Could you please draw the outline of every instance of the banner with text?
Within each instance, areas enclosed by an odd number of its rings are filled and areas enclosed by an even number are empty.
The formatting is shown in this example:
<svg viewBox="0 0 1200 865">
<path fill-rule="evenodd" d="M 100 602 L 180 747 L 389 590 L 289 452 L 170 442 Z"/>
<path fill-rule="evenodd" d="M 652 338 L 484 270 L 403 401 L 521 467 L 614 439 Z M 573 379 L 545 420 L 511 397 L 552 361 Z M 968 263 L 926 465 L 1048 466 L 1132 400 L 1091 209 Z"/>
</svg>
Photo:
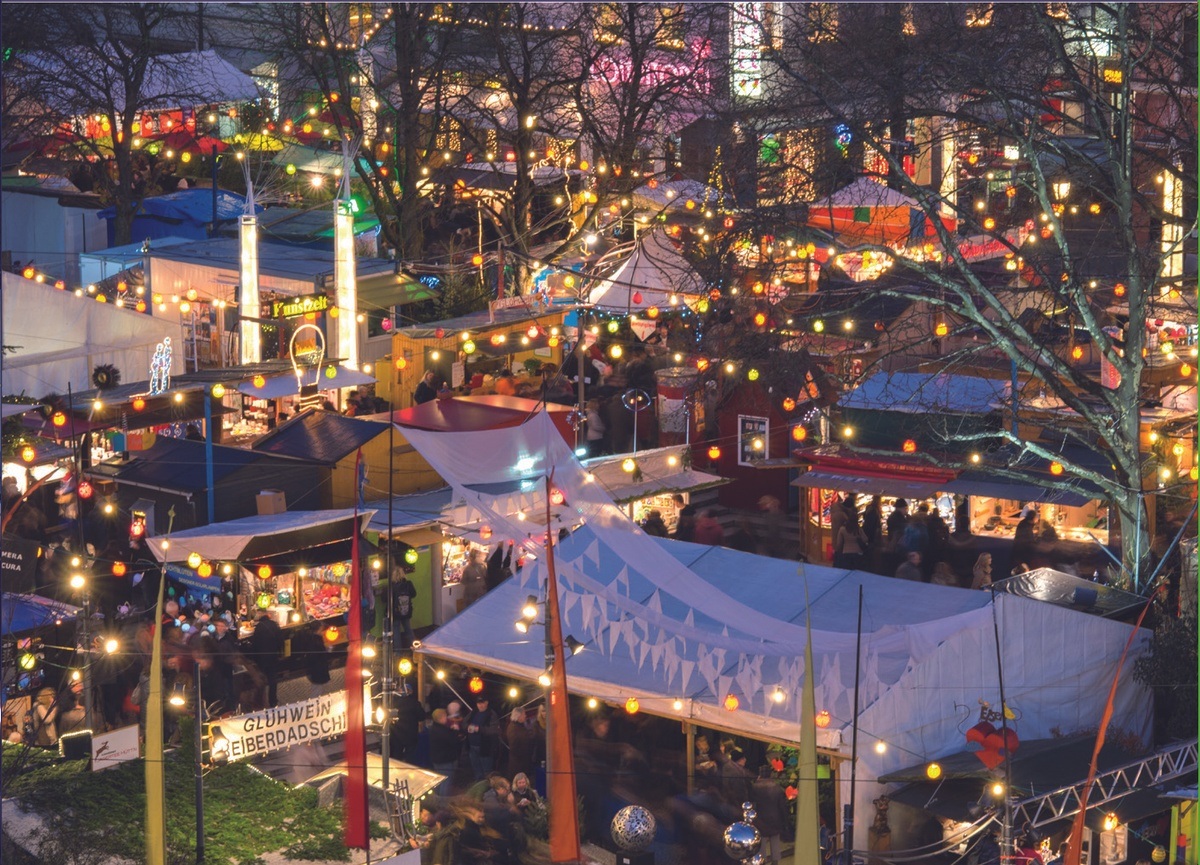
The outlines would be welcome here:
<svg viewBox="0 0 1200 865">
<path fill-rule="evenodd" d="M 225 749 L 229 760 L 238 760 L 343 734 L 347 728 L 345 691 L 340 691 L 232 718 L 224 718 L 214 723 L 212 746 L 215 754 Z"/>
</svg>

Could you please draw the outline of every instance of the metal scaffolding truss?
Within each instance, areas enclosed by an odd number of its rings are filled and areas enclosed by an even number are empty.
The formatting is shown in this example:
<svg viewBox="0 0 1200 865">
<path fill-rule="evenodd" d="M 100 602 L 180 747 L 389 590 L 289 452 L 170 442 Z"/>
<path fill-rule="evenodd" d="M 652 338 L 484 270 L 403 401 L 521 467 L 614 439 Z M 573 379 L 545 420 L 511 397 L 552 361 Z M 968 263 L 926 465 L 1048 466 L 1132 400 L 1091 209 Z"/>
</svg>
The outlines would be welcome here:
<svg viewBox="0 0 1200 865">
<path fill-rule="evenodd" d="M 1129 764 L 1098 774 L 1088 799 L 1088 807 L 1098 807 L 1135 792 L 1149 789 L 1197 770 L 1197 738 L 1170 746 Z M 1078 813 L 1081 805 L 1080 798 L 1084 784 L 1080 783 L 1019 801 L 1013 804 L 1012 825 L 1036 828 L 1072 817 Z"/>
</svg>

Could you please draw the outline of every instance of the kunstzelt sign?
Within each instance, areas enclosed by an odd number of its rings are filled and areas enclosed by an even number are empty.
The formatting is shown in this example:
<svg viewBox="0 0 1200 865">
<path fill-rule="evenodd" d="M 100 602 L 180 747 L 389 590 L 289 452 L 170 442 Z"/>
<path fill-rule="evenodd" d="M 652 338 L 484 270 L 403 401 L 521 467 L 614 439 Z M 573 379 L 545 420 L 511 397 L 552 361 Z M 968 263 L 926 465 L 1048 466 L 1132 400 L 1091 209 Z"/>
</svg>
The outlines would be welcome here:
<svg viewBox="0 0 1200 865">
<path fill-rule="evenodd" d="M 232 718 L 221 719 L 212 726 L 212 751 L 215 756 L 224 751 L 231 762 L 278 750 L 343 734 L 347 728 L 346 704 L 344 690 L 332 693 L 313 697 L 305 701 L 280 706 Z"/>
<path fill-rule="evenodd" d="M 283 300 L 277 300 L 272 303 L 272 318 L 291 318 L 324 311 L 329 308 L 329 296 L 322 294 L 290 298 Z"/>
</svg>

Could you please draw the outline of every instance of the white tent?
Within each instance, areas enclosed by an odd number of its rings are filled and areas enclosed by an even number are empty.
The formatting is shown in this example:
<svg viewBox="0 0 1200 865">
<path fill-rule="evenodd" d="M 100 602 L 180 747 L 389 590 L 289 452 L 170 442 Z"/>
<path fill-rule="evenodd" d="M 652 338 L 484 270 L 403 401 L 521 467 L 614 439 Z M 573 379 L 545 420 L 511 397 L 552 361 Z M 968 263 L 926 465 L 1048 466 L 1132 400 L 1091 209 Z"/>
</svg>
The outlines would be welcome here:
<svg viewBox="0 0 1200 865">
<path fill-rule="evenodd" d="M 1018 597 L 898 581 L 870 574 L 797 564 L 728 550 L 653 539 L 632 525 L 578 462 L 544 414 L 518 427 L 479 433 L 444 433 L 405 429 L 405 436 L 493 531 L 525 543 L 538 560 L 426 639 L 423 650 L 433 656 L 531 680 L 544 670 L 540 633 L 522 640 L 512 628 L 527 594 L 540 594 L 546 575 L 536 527 L 545 517 L 547 476 L 563 495 L 551 529 L 578 526 L 555 552 L 564 631 L 586 642 L 588 650 L 569 662 L 569 688 L 619 704 L 635 696 L 645 711 L 770 740 L 797 741 L 807 613 L 812 615 L 817 704 L 833 717 L 817 744 L 847 752 L 852 713 L 858 589 L 864 592 L 857 808 L 863 814 L 880 789 L 871 781 L 887 771 L 964 750 L 962 706 L 977 712 L 980 699 L 998 705 L 1001 670 L 1007 703 L 1017 715 L 1016 730 L 1026 740 L 1094 726 L 1101 712 L 1112 674 L 1131 631 L 1130 626 Z M 1138 632 L 1117 693 L 1113 723 L 1146 740 L 1151 723 L 1149 694 L 1131 675 L 1131 665 L 1144 652 L 1149 632 Z M 992 622 L 996 621 L 1003 651 L 998 662 Z M 730 694 L 738 700 L 735 712 L 725 705 Z M 880 740 L 889 746 L 881 755 L 872 746 Z M 513 456 L 505 465 L 496 454 Z"/>
<path fill-rule="evenodd" d="M 193 551 L 209 561 L 235 561 L 242 557 L 253 539 L 300 533 L 322 527 L 337 528 L 336 524 L 345 523 L 345 537 L 349 535 L 355 514 L 353 509 L 317 511 L 289 511 L 281 513 L 247 517 L 175 532 L 168 537 L 159 536 L 148 538 L 147 546 L 158 561 L 184 560 Z M 365 526 L 374 514 L 375 510 L 360 510 L 358 514 L 361 526 Z M 164 543 L 169 540 L 169 546 L 164 550 Z M 277 548 L 271 552 L 285 551 Z M 261 549 L 255 554 L 263 555 Z"/>
<path fill-rule="evenodd" d="M 95 300 L 6 272 L 2 276 L 3 343 L 17 348 L 4 358 L 2 382 L 4 394 L 25 393 L 38 398 L 52 392 L 66 393 L 69 385 L 77 392 L 90 389 L 92 371 L 99 364 L 113 364 L 122 374 L 123 381 L 138 381 L 148 377 L 157 344 L 169 336 L 175 347 L 171 374 L 183 373 L 182 330 L 176 312 L 171 319 L 150 316 Z"/>
<path fill-rule="evenodd" d="M 696 295 L 704 291 L 704 281 L 678 250 L 661 229 L 656 228 L 642 234 L 629 258 L 607 277 L 594 283 L 588 295 L 587 302 L 600 309 L 623 312 L 652 308 L 669 309 L 673 295 L 678 303 L 682 303 L 684 295 Z"/>
<path fill-rule="evenodd" d="M 687 202 L 691 201 L 697 210 L 702 213 L 704 209 L 728 209 L 734 205 L 733 197 L 696 180 L 684 179 L 669 181 L 655 181 L 653 186 L 647 182 L 633 191 L 633 203 L 635 208 L 658 210 L 664 210 L 668 208 L 687 208 Z"/>
</svg>

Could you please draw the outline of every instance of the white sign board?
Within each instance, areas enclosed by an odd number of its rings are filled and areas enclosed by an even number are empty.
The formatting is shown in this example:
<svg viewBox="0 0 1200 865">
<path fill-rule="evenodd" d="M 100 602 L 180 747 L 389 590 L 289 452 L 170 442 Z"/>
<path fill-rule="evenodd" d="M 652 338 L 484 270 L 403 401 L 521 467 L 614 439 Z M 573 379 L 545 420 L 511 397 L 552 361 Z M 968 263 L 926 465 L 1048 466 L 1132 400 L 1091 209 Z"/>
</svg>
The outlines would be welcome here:
<svg viewBox="0 0 1200 865">
<path fill-rule="evenodd" d="M 222 751 L 221 739 L 225 739 L 225 748 L 231 761 L 243 759 L 302 744 L 344 734 L 347 729 L 345 691 L 340 691 L 313 697 L 308 700 L 276 707 L 232 718 L 221 719 L 213 725 L 213 750 Z"/>
<path fill-rule="evenodd" d="M 92 771 L 99 771 L 140 756 L 139 726 L 136 724 L 112 730 L 107 733 L 92 735 Z"/>
<path fill-rule="evenodd" d="M 656 324 L 654 320 L 631 317 L 629 320 L 629 324 L 632 331 L 641 341 L 645 341 L 656 329 Z"/>
</svg>

